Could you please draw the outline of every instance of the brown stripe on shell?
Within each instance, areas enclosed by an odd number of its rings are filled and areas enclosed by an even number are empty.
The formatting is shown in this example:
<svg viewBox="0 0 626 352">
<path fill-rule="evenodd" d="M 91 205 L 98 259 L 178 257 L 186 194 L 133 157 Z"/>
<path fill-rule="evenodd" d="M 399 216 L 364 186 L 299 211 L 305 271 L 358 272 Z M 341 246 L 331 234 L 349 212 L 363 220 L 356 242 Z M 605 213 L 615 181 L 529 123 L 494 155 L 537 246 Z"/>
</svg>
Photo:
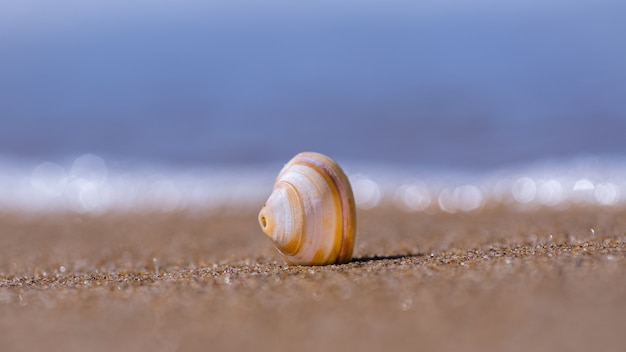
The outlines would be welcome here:
<svg viewBox="0 0 626 352">
<path fill-rule="evenodd" d="M 328 180 L 332 182 L 333 190 L 337 193 L 340 204 L 338 217 L 342 219 L 340 231 L 341 233 L 341 242 L 339 248 L 339 252 L 334 263 L 345 263 L 349 261 L 352 255 L 356 217 L 356 213 L 353 194 L 351 187 L 346 175 L 336 162 L 326 156 L 317 153 L 305 152 L 298 155 L 298 161 L 318 171 Z M 323 163 L 320 159 L 324 159 Z"/>
<path fill-rule="evenodd" d="M 343 228 L 341 220 L 342 212 L 341 208 L 340 195 L 335 183 L 331 176 L 324 167 L 301 158 L 297 158 L 291 165 L 296 164 L 312 171 L 315 175 L 320 177 L 324 180 L 324 184 L 320 185 L 312 178 L 308 172 L 300 174 L 309 180 L 310 184 L 316 188 L 316 193 L 323 197 L 330 197 L 333 203 L 332 206 L 335 211 L 333 221 L 334 228 L 331 234 L 326 233 L 312 234 L 307 234 L 313 236 L 320 236 L 333 241 L 328 250 L 318 249 L 310 260 L 313 264 L 322 263 L 335 263 L 341 248 L 343 241 Z M 321 223 L 318 231 L 327 228 L 325 223 Z M 320 242 L 320 237 L 312 239 L 312 242 Z M 330 192 L 330 194 L 325 193 Z"/>
</svg>

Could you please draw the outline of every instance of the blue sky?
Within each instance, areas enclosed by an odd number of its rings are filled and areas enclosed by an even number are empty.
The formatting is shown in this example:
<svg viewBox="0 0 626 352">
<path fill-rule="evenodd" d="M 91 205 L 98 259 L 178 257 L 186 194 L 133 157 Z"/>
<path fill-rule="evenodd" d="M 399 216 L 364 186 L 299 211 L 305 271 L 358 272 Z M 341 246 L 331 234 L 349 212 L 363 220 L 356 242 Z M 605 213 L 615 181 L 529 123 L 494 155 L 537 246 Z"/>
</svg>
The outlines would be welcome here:
<svg viewBox="0 0 626 352">
<path fill-rule="evenodd" d="M 459 164 L 493 165 L 544 158 L 594 154 L 622 154 L 626 144 L 621 137 L 626 129 L 626 47 L 623 43 L 625 5 L 617 1 L 464 1 L 318 1 L 305 4 L 286 1 L 253 2 L 239 1 L 123 1 L 3 2 L 0 7 L 0 154 L 28 158 L 56 158 L 90 152 L 119 157 L 144 158 L 168 162 L 260 162 L 281 160 L 299 150 L 314 149 L 355 159 L 450 165 Z"/>
</svg>

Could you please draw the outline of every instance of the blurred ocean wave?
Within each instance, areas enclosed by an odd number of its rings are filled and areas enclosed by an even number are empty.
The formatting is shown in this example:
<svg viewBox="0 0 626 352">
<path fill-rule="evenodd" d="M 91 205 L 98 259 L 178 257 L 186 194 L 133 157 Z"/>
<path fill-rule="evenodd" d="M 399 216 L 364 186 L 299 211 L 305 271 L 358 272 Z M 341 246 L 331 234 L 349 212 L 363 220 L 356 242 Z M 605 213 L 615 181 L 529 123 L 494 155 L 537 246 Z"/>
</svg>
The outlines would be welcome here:
<svg viewBox="0 0 626 352">
<path fill-rule="evenodd" d="M 93 154 L 84 154 L 67 164 L 46 161 L 38 164 L 12 162 L 5 159 L 0 162 L 0 211 L 100 213 L 115 212 L 175 212 L 182 211 L 207 213 L 217 210 L 260 207 L 271 191 L 274 178 L 282 165 L 206 168 L 136 167 L 122 167 Z M 357 208 L 367 210 L 383 206 L 391 206 L 407 212 L 428 212 L 469 213 L 496 206 L 503 206 L 521 210 L 549 207 L 563 209 L 573 206 L 623 207 L 626 203 L 626 158 L 580 158 L 567 161 L 537 163 L 478 172 L 464 172 L 457 170 L 421 170 L 416 167 L 356 163 L 348 161 L 343 163 L 354 190 Z"/>
</svg>

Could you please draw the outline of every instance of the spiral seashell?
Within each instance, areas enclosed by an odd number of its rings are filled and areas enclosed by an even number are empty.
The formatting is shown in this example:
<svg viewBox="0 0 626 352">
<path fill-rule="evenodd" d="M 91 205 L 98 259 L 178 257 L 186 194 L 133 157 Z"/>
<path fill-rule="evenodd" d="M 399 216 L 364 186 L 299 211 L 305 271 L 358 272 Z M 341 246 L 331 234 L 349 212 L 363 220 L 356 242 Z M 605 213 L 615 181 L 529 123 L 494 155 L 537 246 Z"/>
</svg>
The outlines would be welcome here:
<svg viewBox="0 0 626 352">
<path fill-rule="evenodd" d="M 336 162 L 321 153 L 304 152 L 297 155 L 284 166 L 277 177 L 272 193 L 261 210 L 258 217 L 262 230 L 273 242 L 275 246 L 290 264 L 303 265 L 321 265 L 347 263 L 351 258 L 355 239 L 356 215 L 354 197 L 348 178 Z"/>
</svg>

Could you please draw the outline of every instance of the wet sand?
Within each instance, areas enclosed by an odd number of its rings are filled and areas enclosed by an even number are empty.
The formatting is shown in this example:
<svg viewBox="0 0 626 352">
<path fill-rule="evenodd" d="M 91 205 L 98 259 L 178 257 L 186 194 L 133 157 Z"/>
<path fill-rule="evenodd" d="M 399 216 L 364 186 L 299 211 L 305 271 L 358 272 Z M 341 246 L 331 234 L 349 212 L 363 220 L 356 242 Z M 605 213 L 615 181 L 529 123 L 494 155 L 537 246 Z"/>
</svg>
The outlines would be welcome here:
<svg viewBox="0 0 626 352">
<path fill-rule="evenodd" d="M 385 208 L 360 212 L 354 260 L 348 264 L 322 267 L 287 267 L 258 228 L 255 209 L 228 209 L 209 215 L 187 213 L 169 214 L 48 215 L 0 214 L 0 344 L 2 351 L 112 351 L 272 350 L 277 351 L 351 350 L 358 351 L 399 350 L 528 351 L 621 351 L 626 345 L 626 209 L 605 208 L 519 211 L 495 208 L 472 214 L 408 214 Z"/>
</svg>

